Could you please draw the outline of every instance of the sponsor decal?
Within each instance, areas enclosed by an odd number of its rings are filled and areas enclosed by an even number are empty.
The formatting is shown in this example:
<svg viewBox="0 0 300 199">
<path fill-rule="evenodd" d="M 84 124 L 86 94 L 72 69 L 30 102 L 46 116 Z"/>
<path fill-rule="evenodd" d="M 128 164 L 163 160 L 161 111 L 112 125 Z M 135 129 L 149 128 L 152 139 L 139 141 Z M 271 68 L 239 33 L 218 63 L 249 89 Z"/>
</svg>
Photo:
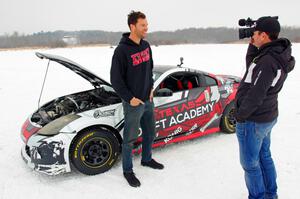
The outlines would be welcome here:
<svg viewBox="0 0 300 199">
<path fill-rule="evenodd" d="M 205 90 L 204 93 L 206 102 L 209 102 L 210 100 L 210 95 L 208 90 Z"/>
<path fill-rule="evenodd" d="M 233 93 L 233 84 L 230 82 L 228 83 L 224 86 L 224 88 L 229 94 L 232 93 Z"/>
<path fill-rule="evenodd" d="M 215 101 L 214 101 L 207 103 L 199 106 L 199 105 L 194 102 L 189 102 L 177 105 L 177 106 L 167 108 L 167 109 L 160 110 L 156 111 L 156 128 L 160 129 L 164 129 L 169 127 L 183 123 L 186 121 L 196 118 L 200 117 L 213 111 L 213 106 L 214 108 Z"/>
<path fill-rule="evenodd" d="M 96 110 L 93 115 L 95 119 L 102 117 L 114 116 L 115 114 L 115 109 L 111 110 L 107 110 L 103 111 L 99 110 Z"/>
<path fill-rule="evenodd" d="M 74 153 L 74 158 L 77 158 L 78 156 L 78 150 L 80 146 L 85 140 L 94 135 L 94 132 L 92 132 L 88 134 L 83 137 L 76 146 Z"/>
<path fill-rule="evenodd" d="M 136 66 L 144 62 L 145 62 L 149 61 L 150 57 L 149 50 L 149 48 L 146 48 L 146 49 L 140 52 L 136 53 L 132 55 L 131 55 L 133 66 Z"/>
<path fill-rule="evenodd" d="M 209 122 L 208 122 L 202 127 L 200 129 L 201 132 L 204 132 L 209 125 L 215 120 L 218 118 L 217 112 L 215 115 L 214 113 L 214 115 Z"/>
<path fill-rule="evenodd" d="M 222 98 L 228 98 L 228 97 L 232 92 L 233 94 L 233 83 L 231 81 L 227 81 L 224 85 L 224 86 L 220 88 L 220 93 Z"/>
<path fill-rule="evenodd" d="M 168 137 L 164 139 L 165 144 L 166 143 L 173 139 L 174 136 L 182 132 L 182 127 L 179 127 L 173 131 Z"/>
<path fill-rule="evenodd" d="M 198 124 L 196 123 L 187 131 L 186 135 L 190 135 L 191 134 L 198 128 Z"/>
</svg>

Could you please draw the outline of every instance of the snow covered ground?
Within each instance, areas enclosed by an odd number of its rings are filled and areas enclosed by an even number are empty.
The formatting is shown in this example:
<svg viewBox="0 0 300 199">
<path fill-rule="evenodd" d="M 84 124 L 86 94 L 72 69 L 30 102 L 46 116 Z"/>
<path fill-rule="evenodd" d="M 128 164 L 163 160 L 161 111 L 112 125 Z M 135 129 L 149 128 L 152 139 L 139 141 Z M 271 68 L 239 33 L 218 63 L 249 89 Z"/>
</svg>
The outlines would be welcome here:
<svg viewBox="0 0 300 199">
<path fill-rule="evenodd" d="M 20 129 L 27 116 L 37 108 L 40 91 L 46 68 L 47 61 L 38 59 L 33 52 L 37 51 L 56 54 L 66 57 L 84 66 L 109 81 L 109 74 L 111 59 L 114 49 L 107 47 L 91 47 L 89 48 L 79 48 L 39 50 L 0 51 L 0 108 L 1 112 L 0 121 L 0 199 L 37 198 L 72 198 L 130 199 L 189 198 L 214 199 L 244 199 L 248 197 L 238 157 L 238 148 L 236 136 L 219 133 L 154 150 L 154 158 L 165 164 L 165 169 L 161 171 L 152 170 L 140 166 L 140 156 L 134 156 L 134 169 L 142 184 L 140 188 L 131 188 L 123 178 L 120 161 L 108 172 L 94 176 L 87 176 L 74 172 L 52 177 L 37 173 L 29 169 L 24 163 L 20 155 L 20 149 L 23 144 L 20 135 Z M 300 193 L 299 185 L 300 179 L 300 136 L 297 125 L 300 121 L 300 110 L 298 103 L 300 96 L 300 71 L 297 65 L 295 70 L 290 74 L 279 97 L 280 114 L 278 122 L 272 133 L 272 150 L 278 173 L 279 197 L 285 199 L 294 199 L 299 197 Z M 218 74 L 231 74 L 239 76 L 243 74 L 245 66 L 244 61 L 247 45 L 242 44 L 228 45 L 184 45 L 152 47 L 155 64 L 175 65 L 179 63 L 179 58 L 184 56 L 184 66 L 195 68 Z M 50 64 L 48 75 L 41 102 L 42 104 L 55 97 L 81 90 L 91 88 L 90 84 L 67 69 L 57 64 Z M 293 53 L 297 61 L 300 62 L 300 44 L 293 44 Z"/>
</svg>

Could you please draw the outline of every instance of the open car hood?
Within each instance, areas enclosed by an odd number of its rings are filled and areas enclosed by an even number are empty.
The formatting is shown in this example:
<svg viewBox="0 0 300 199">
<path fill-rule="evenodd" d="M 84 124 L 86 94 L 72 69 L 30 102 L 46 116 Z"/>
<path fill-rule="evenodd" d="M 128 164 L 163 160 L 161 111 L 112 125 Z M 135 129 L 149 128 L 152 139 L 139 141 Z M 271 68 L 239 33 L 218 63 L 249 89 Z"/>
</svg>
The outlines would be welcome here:
<svg viewBox="0 0 300 199">
<path fill-rule="evenodd" d="M 60 56 L 42 53 L 36 52 L 36 56 L 42 59 L 46 59 L 57 62 L 61 64 L 74 72 L 90 82 L 94 87 L 99 87 L 102 85 L 106 85 L 111 86 L 111 84 L 101 78 L 100 78 L 93 73 L 88 70 L 82 66 L 70 60 Z"/>
</svg>

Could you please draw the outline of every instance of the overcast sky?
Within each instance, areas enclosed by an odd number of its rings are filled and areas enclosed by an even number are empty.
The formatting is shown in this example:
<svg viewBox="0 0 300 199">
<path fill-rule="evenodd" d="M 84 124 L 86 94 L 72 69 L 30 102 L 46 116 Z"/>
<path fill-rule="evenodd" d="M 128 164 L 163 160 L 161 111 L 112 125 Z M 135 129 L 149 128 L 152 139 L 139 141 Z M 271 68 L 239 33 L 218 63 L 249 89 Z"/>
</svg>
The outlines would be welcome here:
<svg viewBox="0 0 300 199">
<path fill-rule="evenodd" d="M 0 0 L 0 35 L 16 31 L 27 34 L 42 31 L 69 30 L 94 30 L 117 31 L 127 31 L 127 14 L 132 10 L 138 10 L 142 11 L 146 14 L 149 25 L 149 31 L 168 30 L 174 30 L 192 27 L 218 27 L 222 26 L 233 27 L 238 27 L 237 22 L 239 18 L 251 17 L 255 19 L 261 16 L 278 15 L 281 25 L 294 26 L 300 27 L 300 0 L 251 0 L 247 1 L 235 0 L 213 1 L 215 0 L 185 0 L 181 1 L 171 0 L 151 0 L 147 1 L 139 0 L 39 0 Z"/>
</svg>

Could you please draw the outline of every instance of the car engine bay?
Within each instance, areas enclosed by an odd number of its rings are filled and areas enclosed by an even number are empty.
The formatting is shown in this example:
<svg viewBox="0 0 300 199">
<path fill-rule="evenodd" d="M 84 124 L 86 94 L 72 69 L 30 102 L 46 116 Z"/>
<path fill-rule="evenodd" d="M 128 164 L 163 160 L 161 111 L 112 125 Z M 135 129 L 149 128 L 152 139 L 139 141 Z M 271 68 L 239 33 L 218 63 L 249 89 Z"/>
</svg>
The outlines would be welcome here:
<svg viewBox="0 0 300 199">
<path fill-rule="evenodd" d="M 77 93 L 64 96 L 55 99 L 47 103 L 38 109 L 31 117 L 31 121 L 36 123 L 42 126 L 44 126 L 50 122 L 65 115 L 73 113 L 78 113 L 97 108 L 113 104 L 119 103 L 122 101 L 115 92 L 106 90 L 102 87 L 95 89 Z"/>
</svg>

